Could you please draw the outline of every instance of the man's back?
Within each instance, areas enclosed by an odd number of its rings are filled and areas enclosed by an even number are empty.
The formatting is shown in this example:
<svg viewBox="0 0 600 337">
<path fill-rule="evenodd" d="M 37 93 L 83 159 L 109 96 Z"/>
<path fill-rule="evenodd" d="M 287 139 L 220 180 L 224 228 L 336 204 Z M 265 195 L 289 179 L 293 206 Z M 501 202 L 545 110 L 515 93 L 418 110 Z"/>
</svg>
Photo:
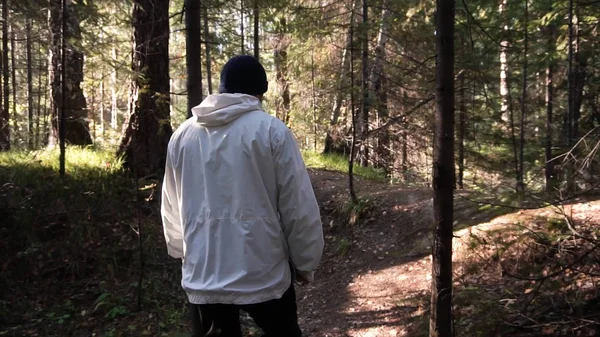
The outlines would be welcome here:
<svg viewBox="0 0 600 337">
<path fill-rule="evenodd" d="M 290 259 L 300 271 L 310 272 L 316 269 L 323 247 L 319 210 L 303 163 L 292 135 L 282 122 L 262 111 L 260 101 L 252 96 L 240 94 L 223 94 L 210 96 L 198 107 L 193 110 L 194 116 L 181 125 L 170 140 L 163 193 L 163 216 L 169 252 L 172 256 L 184 258 L 182 285 L 191 303 L 201 304 L 206 303 L 252 304 L 279 298 L 291 284 Z"/>
</svg>

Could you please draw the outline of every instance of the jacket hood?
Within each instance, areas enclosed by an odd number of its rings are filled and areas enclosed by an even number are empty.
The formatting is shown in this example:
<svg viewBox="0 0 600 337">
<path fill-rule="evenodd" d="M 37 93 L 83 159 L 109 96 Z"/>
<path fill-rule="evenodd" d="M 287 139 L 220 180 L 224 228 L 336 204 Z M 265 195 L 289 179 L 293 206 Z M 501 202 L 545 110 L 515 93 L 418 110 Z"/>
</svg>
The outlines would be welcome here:
<svg viewBox="0 0 600 337">
<path fill-rule="evenodd" d="M 208 96 L 200 105 L 192 108 L 192 114 L 196 117 L 199 124 L 206 127 L 212 127 L 225 125 L 233 121 L 245 113 L 258 110 L 262 110 L 262 106 L 260 100 L 256 97 L 244 94 L 216 94 Z"/>
</svg>

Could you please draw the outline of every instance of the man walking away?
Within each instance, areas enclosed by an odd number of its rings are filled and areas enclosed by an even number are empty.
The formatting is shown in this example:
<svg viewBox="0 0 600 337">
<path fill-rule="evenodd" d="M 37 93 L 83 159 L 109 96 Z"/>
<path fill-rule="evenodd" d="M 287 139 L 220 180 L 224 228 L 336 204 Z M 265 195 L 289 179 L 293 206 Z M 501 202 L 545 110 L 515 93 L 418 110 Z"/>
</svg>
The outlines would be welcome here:
<svg viewBox="0 0 600 337">
<path fill-rule="evenodd" d="M 219 94 L 209 96 L 198 106 L 192 109 L 193 116 L 177 129 L 169 142 L 163 186 L 161 211 L 168 252 L 172 257 L 182 259 L 182 286 L 187 294 L 192 310 L 193 336 L 241 337 L 239 311 L 244 310 L 251 316 L 267 337 L 294 337 L 302 335 L 297 318 L 296 298 L 293 281 L 311 282 L 322 255 L 324 242 L 319 210 L 309 177 L 295 139 L 283 122 L 263 111 L 261 102 L 268 85 L 265 70 L 257 60 L 250 56 L 237 56 L 228 61 L 222 70 Z"/>
</svg>

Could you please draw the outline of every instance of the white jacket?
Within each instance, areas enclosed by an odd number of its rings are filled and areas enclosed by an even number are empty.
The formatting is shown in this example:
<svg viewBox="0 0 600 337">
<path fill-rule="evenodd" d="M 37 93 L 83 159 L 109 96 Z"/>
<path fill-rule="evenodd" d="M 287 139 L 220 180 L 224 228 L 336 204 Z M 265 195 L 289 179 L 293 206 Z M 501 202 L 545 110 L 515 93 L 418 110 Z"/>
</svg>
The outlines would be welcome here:
<svg viewBox="0 0 600 337">
<path fill-rule="evenodd" d="M 291 284 L 290 260 L 302 277 L 311 280 L 320 261 L 324 244 L 320 213 L 304 163 L 293 135 L 281 121 L 263 111 L 259 100 L 252 96 L 240 94 L 209 95 L 199 106 L 192 109 L 193 115 L 175 131 L 169 143 L 163 187 L 161 212 L 169 256 L 183 259 L 182 285 L 191 303 L 253 304 L 280 298 Z"/>
</svg>

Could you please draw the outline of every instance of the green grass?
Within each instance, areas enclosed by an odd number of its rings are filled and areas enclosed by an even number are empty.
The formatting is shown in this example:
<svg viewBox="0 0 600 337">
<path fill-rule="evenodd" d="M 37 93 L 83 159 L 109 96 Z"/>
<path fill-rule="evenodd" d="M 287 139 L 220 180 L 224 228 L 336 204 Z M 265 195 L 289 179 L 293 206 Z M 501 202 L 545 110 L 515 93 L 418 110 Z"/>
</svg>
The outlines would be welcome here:
<svg viewBox="0 0 600 337">
<path fill-rule="evenodd" d="M 312 151 L 303 151 L 303 156 L 307 167 L 315 169 L 322 169 L 340 172 L 344 173 L 348 173 L 349 166 L 348 163 L 348 159 L 344 156 L 332 154 L 323 154 Z M 383 170 L 371 167 L 364 167 L 354 164 L 353 171 L 356 175 L 370 180 L 381 181 L 386 181 L 386 175 Z"/>
</svg>

